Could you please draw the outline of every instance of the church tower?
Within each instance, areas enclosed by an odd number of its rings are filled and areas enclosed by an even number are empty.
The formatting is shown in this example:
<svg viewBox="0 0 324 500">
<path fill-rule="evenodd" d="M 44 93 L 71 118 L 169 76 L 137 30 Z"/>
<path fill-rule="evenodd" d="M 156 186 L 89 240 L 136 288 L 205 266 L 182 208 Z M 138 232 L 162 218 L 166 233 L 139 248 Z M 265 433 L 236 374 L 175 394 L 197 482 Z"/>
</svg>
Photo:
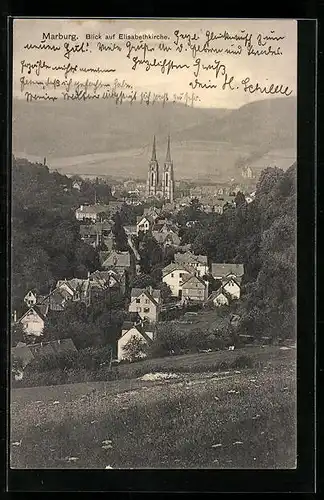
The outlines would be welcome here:
<svg viewBox="0 0 324 500">
<path fill-rule="evenodd" d="M 149 165 L 147 184 L 147 196 L 156 196 L 158 192 L 159 178 L 159 166 L 157 161 L 156 152 L 156 142 L 155 137 L 154 135 L 153 143 L 152 156 Z"/>
<path fill-rule="evenodd" d="M 170 201 L 168 202 L 173 203 L 174 199 L 174 180 L 173 163 L 171 159 L 170 146 L 170 136 L 168 136 L 167 149 L 166 158 L 164 164 L 162 184 L 162 190 L 164 199 Z"/>
</svg>

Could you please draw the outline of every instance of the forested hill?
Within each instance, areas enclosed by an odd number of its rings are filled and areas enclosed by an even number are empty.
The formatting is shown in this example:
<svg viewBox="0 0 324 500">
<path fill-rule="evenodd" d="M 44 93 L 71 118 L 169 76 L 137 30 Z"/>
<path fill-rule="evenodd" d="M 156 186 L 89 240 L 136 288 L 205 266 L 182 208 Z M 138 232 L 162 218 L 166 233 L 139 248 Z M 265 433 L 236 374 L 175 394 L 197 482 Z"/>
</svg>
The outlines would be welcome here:
<svg viewBox="0 0 324 500">
<path fill-rule="evenodd" d="M 198 202 L 174 217 L 185 227 L 186 220 L 199 219 L 202 225 L 189 229 L 185 229 L 182 238 L 183 243 L 191 243 L 193 251 L 198 254 L 207 254 L 209 262 L 230 262 L 243 263 L 245 267 L 242 298 L 238 310 L 241 319 L 239 328 L 240 332 L 258 337 L 262 336 L 279 337 L 292 337 L 295 333 L 296 285 L 296 175 L 297 165 L 293 164 L 286 172 L 277 168 L 267 168 L 261 174 L 257 187 L 255 200 L 248 205 L 240 192 L 236 198 L 237 208 L 228 208 L 222 215 L 212 214 L 207 215 L 200 211 Z"/>
<path fill-rule="evenodd" d="M 41 164 L 33 164 L 25 160 L 19 160 L 13 159 L 12 172 L 12 298 L 12 307 L 20 311 L 25 293 L 32 288 L 36 288 L 41 293 L 47 293 L 58 279 L 87 276 L 87 271 L 95 270 L 98 265 L 97 255 L 94 249 L 80 240 L 79 225 L 75 218 L 74 210 L 78 207 L 81 202 L 90 201 L 93 188 L 90 183 L 84 183 L 83 192 L 71 188 L 72 180 L 55 172 L 50 173 L 47 167 Z"/>
</svg>

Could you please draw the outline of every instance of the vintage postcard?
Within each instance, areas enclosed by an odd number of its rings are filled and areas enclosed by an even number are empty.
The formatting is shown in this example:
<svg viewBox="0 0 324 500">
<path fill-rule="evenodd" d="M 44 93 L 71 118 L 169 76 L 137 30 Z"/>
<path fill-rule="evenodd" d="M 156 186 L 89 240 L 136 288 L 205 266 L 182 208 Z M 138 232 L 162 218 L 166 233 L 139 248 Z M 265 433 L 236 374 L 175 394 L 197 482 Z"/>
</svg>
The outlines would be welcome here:
<svg viewBox="0 0 324 500">
<path fill-rule="evenodd" d="M 12 223 L 10 463 L 11 469 L 294 469 L 297 465 L 296 438 L 296 251 L 297 105 L 297 20 L 202 19 L 44 19 L 16 18 L 13 22 L 12 125 Z"/>
</svg>

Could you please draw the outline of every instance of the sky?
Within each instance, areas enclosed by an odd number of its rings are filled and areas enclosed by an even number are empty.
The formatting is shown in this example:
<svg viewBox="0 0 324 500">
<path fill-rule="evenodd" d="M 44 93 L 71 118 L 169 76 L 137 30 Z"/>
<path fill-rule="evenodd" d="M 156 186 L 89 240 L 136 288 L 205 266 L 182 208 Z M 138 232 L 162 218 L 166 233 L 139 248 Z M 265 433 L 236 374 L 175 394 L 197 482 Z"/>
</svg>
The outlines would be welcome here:
<svg viewBox="0 0 324 500">
<path fill-rule="evenodd" d="M 296 95 L 297 85 L 297 20 L 236 20 L 216 19 L 212 20 L 148 19 L 129 20 L 125 19 L 92 19 L 88 20 L 64 19 L 15 19 L 13 31 L 13 97 L 20 97 L 21 60 L 33 63 L 42 58 L 49 64 L 65 64 L 69 62 L 63 55 L 62 51 L 52 52 L 41 50 L 24 50 L 24 44 L 39 44 L 43 37 L 43 33 L 77 34 L 80 42 L 85 40 L 85 34 L 99 33 L 103 36 L 115 34 L 115 40 L 122 48 L 122 52 L 100 52 L 97 47 L 97 41 L 90 41 L 89 51 L 84 54 L 73 54 L 70 59 L 71 64 L 77 64 L 89 67 L 112 68 L 116 69 L 116 73 L 100 74 L 100 79 L 109 82 L 116 78 L 124 80 L 140 92 L 149 91 L 161 94 L 167 91 L 170 95 L 183 93 L 196 94 L 200 100 L 195 104 L 204 107 L 218 107 L 235 108 L 270 95 L 244 92 L 242 84 L 233 92 L 220 90 L 221 85 L 216 89 L 192 89 L 188 83 L 194 80 L 192 65 L 195 61 L 190 49 L 179 54 L 174 51 L 176 37 L 173 33 L 177 30 L 184 34 L 197 34 L 201 41 L 205 41 L 207 31 L 217 34 L 226 32 L 230 34 L 241 33 L 251 33 L 255 42 L 258 34 L 278 36 L 285 36 L 284 40 L 273 42 L 275 46 L 281 46 L 282 56 L 265 56 L 216 54 L 207 54 L 197 55 L 205 65 L 212 64 L 217 60 L 226 66 L 227 74 L 235 76 L 235 81 L 239 82 L 248 77 L 252 83 L 258 82 L 262 85 L 276 84 L 286 86 Z M 154 68 L 146 72 L 143 65 L 132 71 L 132 60 L 126 57 L 128 51 L 125 41 L 117 41 L 118 33 L 133 34 L 153 33 L 166 35 L 171 38 L 165 42 L 174 48 L 164 56 L 160 51 L 148 55 L 149 59 L 172 58 L 176 64 L 187 64 L 190 68 L 179 71 L 173 70 L 168 74 L 162 74 L 160 68 Z M 199 81 L 215 83 L 213 71 L 200 71 Z M 209 46 L 225 47 L 224 41 L 218 40 Z M 62 78 L 56 72 L 48 71 L 45 76 Z M 157 47 L 161 40 L 145 41 L 151 46 Z M 141 59 L 144 51 L 132 52 L 131 58 L 137 56 Z M 78 74 L 74 76 L 80 81 L 90 75 Z M 23 74 L 28 78 L 38 79 L 35 75 Z M 113 44 L 113 40 L 101 40 L 101 42 Z M 51 40 L 51 44 L 65 43 Z M 130 42 L 136 46 L 141 42 Z M 235 46 L 243 42 L 234 42 Z"/>
</svg>

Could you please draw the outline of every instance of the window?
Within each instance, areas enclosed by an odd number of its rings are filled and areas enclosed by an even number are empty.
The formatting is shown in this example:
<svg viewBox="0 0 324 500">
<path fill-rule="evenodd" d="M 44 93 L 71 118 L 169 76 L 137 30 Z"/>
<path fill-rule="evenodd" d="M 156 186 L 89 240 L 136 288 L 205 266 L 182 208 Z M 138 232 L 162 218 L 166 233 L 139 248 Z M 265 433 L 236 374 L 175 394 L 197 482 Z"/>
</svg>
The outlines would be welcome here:
<svg viewBox="0 0 324 500">
<path fill-rule="evenodd" d="M 140 298 L 136 299 L 136 303 L 140 303 L 140 299 L 138 299 Z"/>
<path fill-rule="evenodd" d="M 174 273 L 171 273 L 171 277 L 173 278 L 174 277 Z"/>
<path fill-rule="evenodd" d="M 145 299 L 145 303 L 148 304 L 149 304 L 149 299 Z"/>
<path fill-rule="evenodd" d="M 145 313 L 149 313 L 150 312 L 150 308 L 149 307 L 145 307 L 143 311 Z"/>
<path fill-rule="evenodd" d="M 182 278 L 184 273 L 179 273 L 179 277 Z"/>
<path fill-rule="evenodd" d="M 165 185 L 168 186 L 168 181 L 169 181 L 168 177 L 168 173 L 166 173 L 165 178 Z"/>
</svg>

